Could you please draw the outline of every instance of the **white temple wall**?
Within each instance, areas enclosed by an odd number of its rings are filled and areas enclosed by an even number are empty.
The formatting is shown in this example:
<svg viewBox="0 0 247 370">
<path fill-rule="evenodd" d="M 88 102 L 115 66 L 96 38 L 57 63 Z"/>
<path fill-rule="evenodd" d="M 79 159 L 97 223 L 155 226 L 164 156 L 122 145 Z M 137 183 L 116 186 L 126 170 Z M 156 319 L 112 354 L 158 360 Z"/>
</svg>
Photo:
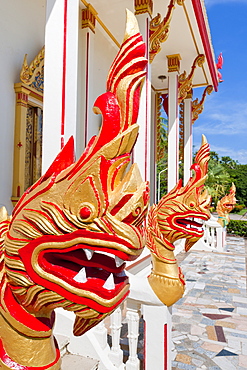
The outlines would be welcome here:
<svg viewBox="0 0 247 370">
<path fill-rule="evenodd" d="M 0 183 L 0 206 L 5 205 L 10 213 L 12 209 L 12 204 L 10 199 L 12 194 L 13 153 L 15 110 L 15 100 L 14 83 L 20 82 L 19 77 L 24 55 L 28 53 L 28 63 L 30 63 L 40 50 L 44 44 L 45 10 L 45 0 L 9 0 L 0 2 L 0 22 L 1 26 L 0 39 L 0 55 L 1 53 L 0 64 L 1 75 L 0 82 Z"/>
</svg>

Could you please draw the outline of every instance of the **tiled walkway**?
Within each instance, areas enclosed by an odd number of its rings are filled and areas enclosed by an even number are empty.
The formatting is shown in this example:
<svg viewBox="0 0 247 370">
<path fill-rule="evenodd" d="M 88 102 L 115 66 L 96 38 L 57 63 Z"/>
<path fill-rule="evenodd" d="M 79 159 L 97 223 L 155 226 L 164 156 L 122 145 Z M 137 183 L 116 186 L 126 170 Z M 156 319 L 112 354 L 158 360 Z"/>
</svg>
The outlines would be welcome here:
<svg viewBox="0 0 247 370">
<path fill-rule="evenodd" d="M 244 238 L 227 237 L 227 249 L 226 253 L 198 252 L 192 250 L 180 264 L 186 277 L 187 285 L 186 295 L 173 306 L 173 340 L 177 353 L 172 365 L 173 370 L 181 369 L 196 370 L 222 370 L 247 370 L 247 305 L 246 282 L 246 269 L 247 249 Z"/>
</svg>

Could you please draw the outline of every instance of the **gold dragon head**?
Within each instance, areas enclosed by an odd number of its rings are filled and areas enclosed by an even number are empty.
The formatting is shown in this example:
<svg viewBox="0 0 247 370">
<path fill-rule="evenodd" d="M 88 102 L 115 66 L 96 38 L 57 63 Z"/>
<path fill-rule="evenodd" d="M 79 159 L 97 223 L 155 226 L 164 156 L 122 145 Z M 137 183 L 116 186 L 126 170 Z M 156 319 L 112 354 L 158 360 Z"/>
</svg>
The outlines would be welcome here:
<svg viewBox="0 0 247 370">
<path fill-rule="evenodd" d="M 94 112 L 102 114 L 102 126 L 98 135 L 92 138 L 78 161 L 74 162 L 73 139 L 70 139 L 45 174 L 24 193 L 14 210 L 12 220 L 4 241 L 4 285 L 24 309 L 32 315 L 49 318 L 54 307 L 62 307 L 77 314 L 73 334 L 80 335 L 93 326 L 110 313 L 122 302 L 129 292 L 128 280 L 124 272 L 125 261 L 133 260 L 140 255 L 145 243 L 142 223 L 147 211 L 149 196 L 148 184 L 142 181 L 137 165 L 130 165 L 130 155 L 138 134 L 137 120 L 141 88 L 146 74 L 145 45 L 139 32 L 136 20 L 129 11 L 127 17 L 127 28 L 123 44 L 110 69 L 107 81 L 107 92 L 98 97 L 94 106 Z"/>
<path fill-rule="evenodd" d="M 229 215 L 229 214 L 234 208 L 236 204 L 236 196 L 235 198 L 236 192 L 236 187 L 234 183 L 233 182 L 229 192 L 230 193 L 226 195 L 218 201 L 217 205 L 216 210 L 219 216 L 218 221 L 222 227 L 223 227 L 227 226 L 230 220 Z"/>
<path fill-rule="evenodd" d="M 172 190 L 161 199 L 156 207 L 158 225 L 163 236 L 171 245 L 177 240 L 182 238 L 186 238 L 185 246 L 185 250 L 188 251 L 198 239 L 202 237 L 204 232 L 202 223 L 210 218 L 209 205 L 210 207 L 211 198 L 204 186 L 207 176 L 207 172 L 209 157 L 209 146 L 206 139 L 204 135 L 202 139 L 202 144 L 195 158 L 195 163 L 191 166 L 191 170 L 193 170 L 194 174 L 183 188 L 181 179 L 178 183 Z"/>
</svg>

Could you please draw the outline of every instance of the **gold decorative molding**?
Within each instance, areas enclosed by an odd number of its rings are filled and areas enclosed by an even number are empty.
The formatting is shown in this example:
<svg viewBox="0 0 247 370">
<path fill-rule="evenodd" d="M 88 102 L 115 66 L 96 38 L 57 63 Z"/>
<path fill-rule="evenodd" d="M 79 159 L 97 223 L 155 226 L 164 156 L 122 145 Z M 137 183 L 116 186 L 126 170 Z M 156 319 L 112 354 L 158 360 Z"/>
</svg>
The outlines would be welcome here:
<svg viewBox="0 0 247 370">
<path fill-rule="evenodd" d="M 161 94 L 157 93 L 155 94 L 156 112 L 156 161 L 159 162 L 163 157 L 164 153 L 162 152 L 161 143 L 161 113 L 162 101 Z"/>
<path fill-rule="evenodd" d="M 180 54 L 174 54 L 172 55 L 167 55 L 168 67 L 168 72 L 179 72 L 180 68 L 180 62 L 181 58 Z"/>
<path fill-rule="evenodd" d="M 151 16 L 152 16 L 153 8 L 153 0 L 135 0 L 134 4 L 135 10 L 135 15 L 137 15 L 147 13 Z"/>
<path fill-rule="evenodd" d="M 98 14 L 91 4 L 88 4 L 86 8 L 84 9 L 82 9 L 82 13 L 81 26 L 82 29 L 87 28 L 91 29 L 91 31 L 95 33 L 96 19 L 97 14 Z"/>
<path fill-rule="evenodd" d="M 26 177 L 26 169 L 27 156 L 26 152 L 27 138 L 27 123 L 28 109 L 31 107 L 38 108 L 42 109 L 42 105 L 43 95 L 34 88 L 23 83 L 16 83 L 14 86 L 16 96 L 15 119 L 14 149 L 13 177 L 12 194 L 11 200 L 14 206 L 15 206 L 18 201 L 25 190 L 25 185 L 27 182 Z M 38 150 L 38 146 L 36 144 L 36 150 Z M 35 100 L 38 103 L 34 103 Z"/>
<path fill-rule="evenodd" d="M 205 61 L 205 57 L 203 54 L 199 54 L 195 59 L 191 68 L 191 71 L 187 77 L 187 74 L 185 70 L 179 77 L 178 80 L 179 84 L 178 91 L 178 101 L 180 104 L 182 100 L 186 98 L 188 93 L 192 88 L 192 82 L 196 66 L 202 67 L 202 66 Z"/>
<path fill-rule="evenodd" d="M 173 11 L 175 8 L 175 4 L 182 5 L 184 1 L 185 0 L 170 0 L 170 5 L 169 3 L 167 12 L 166 16 L 162 20 L 161 18 L 161 14 L 159 13 L 152 19 L 150 23 L 149 38 L 149 59 L 151 64 L 154 59 L 155 57 L 160 51 L 161 49 L 161 43 L 165 42 L 167 39 L 169 35 L 170 22 L 171 22 Z"/>
<path fill-rule="evenodd" d="M 184 102 L 182 101 L 179 106 L 179 159 L 183 161 L 184 159 Z"/>
<path fill-rule="evenodd" d="M 199 116 L 202 112 L 204 108 L 204 102 L 207 94 L 209 95 L 211 94 L 213 90 L 213 86 L 212 85 L 208 85 L 204 90 L 202 97 L 199 103 L 198 98 L 193 101 L 192 102 L 192 125 L 197 120 Z"/>
<path fill-rule="evenodd" d="M 34 59 L 28 67 L 27 58 L 27 54 L 25 55 L 20 75 L 20 80 L 24 83 L 29 86 L 31 86 L 35 89 L 40 92 L 43 92 L 44 72 L 43 74 L 44 65 L 45 47 L 43 47 L 36 57 Z"/>
</svg>

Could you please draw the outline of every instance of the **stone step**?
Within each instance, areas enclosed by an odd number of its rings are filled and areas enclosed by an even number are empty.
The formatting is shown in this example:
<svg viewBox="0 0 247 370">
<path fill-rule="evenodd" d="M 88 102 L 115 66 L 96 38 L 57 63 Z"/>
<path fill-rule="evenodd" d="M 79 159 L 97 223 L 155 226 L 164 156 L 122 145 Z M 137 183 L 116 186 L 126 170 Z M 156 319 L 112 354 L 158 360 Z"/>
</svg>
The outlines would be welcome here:
<svg viewBox="0 0 247 370">
<path fill-rule="evenodd" d="M 59 348 L 62 359 L 62 363 L 61 370 L 96 370 L 98 367 L 98 361 L 78 355 L 76 355 L 68 353 L 67 346 L 69 343 L 69 337 L 63 335 L 57 334 L 56 335 L 56 339 L 58 343 Z"/>
<path fill-rule="evenodd" d="M 97 370 L 98 368 L 98 361 L 92 359 L 77 355 L 70 354 L 66 354 L 62 359 L 62 363 L 61 370 Z"/>
</svg>

